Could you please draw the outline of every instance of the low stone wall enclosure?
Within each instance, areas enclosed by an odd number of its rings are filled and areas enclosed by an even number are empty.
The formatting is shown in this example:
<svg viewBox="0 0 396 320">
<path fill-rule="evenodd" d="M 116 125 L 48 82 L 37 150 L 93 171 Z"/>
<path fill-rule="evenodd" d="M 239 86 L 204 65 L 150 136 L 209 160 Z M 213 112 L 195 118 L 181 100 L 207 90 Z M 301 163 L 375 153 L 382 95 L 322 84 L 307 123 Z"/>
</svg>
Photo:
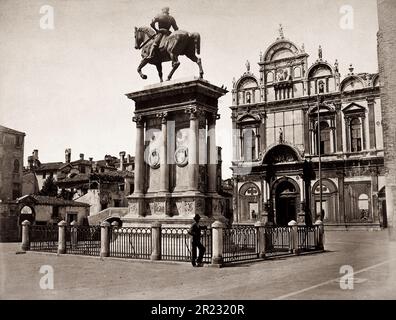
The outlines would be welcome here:
<svg viewBox="0 0 396 320">
<path fill-rule="evenodd" d="M 59 222 L 58 226 L 32 226 L 29 221 L 23 221 L 22 226 L 22 250 L 39 251 L 60 254 L 70 254 L 133 259 L 184 261 L 185 262 L 191 261 L 191 240 L 187 227 L 162 226 L 159 222 L 143 227 L 119 227 L 117 221 L 111 224 L 104 222 L 99 226 L 81 226 L 74 222 L 69 225 L 64 221 Z M 299 254 L 305 252 L 316 252 L 324 250 L 324 230 L 322 222 L 318 220 L 313 226 L 299 225 L 293 220 L 285 227 L 269 226 L 259 221 L 254 225 L 235 225 L 228 227 L 216 220 L 207 230 L 202 230 L 201 241 L 206 249 L 203 262 L 218 267 L 237 262 L 265 259 L 282 255 Z"/>
</svg>

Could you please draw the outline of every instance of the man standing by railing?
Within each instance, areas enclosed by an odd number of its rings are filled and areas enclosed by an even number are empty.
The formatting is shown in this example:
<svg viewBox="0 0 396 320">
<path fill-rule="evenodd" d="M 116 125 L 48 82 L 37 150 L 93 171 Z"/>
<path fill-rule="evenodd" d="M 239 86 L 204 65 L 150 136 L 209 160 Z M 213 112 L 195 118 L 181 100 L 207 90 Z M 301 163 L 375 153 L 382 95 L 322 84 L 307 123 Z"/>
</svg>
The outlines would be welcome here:
<svg viewBox="0 0 396 320">
<path fill-rule="evenodd" d="M 194 221 L 195 221 L 191 226 L 188 232 L 192 237 L 191 248 L 192 248 L 191 259 L 193 260 L 191 260 L 193 267 L 202 267 L 203 265 L 202 261 L 203 259 L 204 254 L 206 250 L 204 246 L 202 244 L 200 240 L 201 236 L 201 230 L 205 230 L 208 228 L 205 226 L 201 226 L 200 227 L 199 222 L 201 218 L 199 214 L 194 215 Z M 197 258 L 197 247 L 199 250 L 198 260 Z"/>
</svg>

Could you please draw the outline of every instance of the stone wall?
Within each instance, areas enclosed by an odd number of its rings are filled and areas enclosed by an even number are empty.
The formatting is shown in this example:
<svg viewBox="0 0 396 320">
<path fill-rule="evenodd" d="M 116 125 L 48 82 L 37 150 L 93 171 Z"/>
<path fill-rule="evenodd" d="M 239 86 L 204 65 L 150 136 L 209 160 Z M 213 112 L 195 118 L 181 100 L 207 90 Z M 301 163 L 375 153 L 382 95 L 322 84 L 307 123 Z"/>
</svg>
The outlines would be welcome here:
<svg viewBox="0 0 396 320">
<path fill-rule="evenodd" d="M 394 57 L 396 50 L 396 2 L 393 0 L 378 0 L 378 18 L 379 22 L 378 43 L 378 55 L 381 93 L 382 115 L 384 137 L 385 157 L 385 166 L 387 171 L 386 178 L 386 195 L 388 226 L 393 238 L 396 239 L 396 160 L 396 113 L 394 112 L 396 103 L 396 62 Z"/>
</svg>

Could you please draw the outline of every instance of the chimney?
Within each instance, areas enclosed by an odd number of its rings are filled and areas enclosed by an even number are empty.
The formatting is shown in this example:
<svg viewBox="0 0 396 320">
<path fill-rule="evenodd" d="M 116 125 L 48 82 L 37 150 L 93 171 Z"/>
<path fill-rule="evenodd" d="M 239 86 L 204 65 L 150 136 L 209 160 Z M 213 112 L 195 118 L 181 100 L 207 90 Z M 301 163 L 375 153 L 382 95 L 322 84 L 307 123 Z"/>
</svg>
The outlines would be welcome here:
<svg viewBox="0 0 396 320">
<path fill-rule="evenodd" d="M 106 166 L 110 166 L 111 158 L 111 156 L 110 155 L 106 155 L 104 159 L 106 163 Z"/>
<path fill-rule="evenodd" d="M 34 160 L 33 156 L 29 156 L 28 158 L 29 170 L 33 170 L 34 166 Z"/>
<path fill-rule="evenodd" d="M 38 157 L 38 149 L 34 149 L 32 155 L 33 155 L 33 159 L 36 160 L 40 159 Z"/>
<path fill-rule="evenodd" d="M 129 153 L 127 156 L 128 160 L 128 163 L 131 163 L 132 161 L 132 157 Z"/>
<path fill-rule="evenodd" d="M 85 154 L 81 153 L 80 153 L 79 157 L 80 155 L 80 160 L 84 160 L 84 155 Z"/>
<path fill-rule="evenodd" d="M 92 164 L 93 160 L 93 157 L 89 157 L 89 160 Z"/>
<path fill-rule="evenodd" d="M 125 171 L 125 158 L 126 152 L 124 151 L 122 151 L 119 153 L 120 157 L 120 163 L 119 170 L 123 171 L 124 169 Z"/>
<path fill-rule="evenodd" d="M 71 161 L 71 149 L 69 148 L 68 147 L 65 151 L 65 163 L 70 163 Z"/>
</svg>

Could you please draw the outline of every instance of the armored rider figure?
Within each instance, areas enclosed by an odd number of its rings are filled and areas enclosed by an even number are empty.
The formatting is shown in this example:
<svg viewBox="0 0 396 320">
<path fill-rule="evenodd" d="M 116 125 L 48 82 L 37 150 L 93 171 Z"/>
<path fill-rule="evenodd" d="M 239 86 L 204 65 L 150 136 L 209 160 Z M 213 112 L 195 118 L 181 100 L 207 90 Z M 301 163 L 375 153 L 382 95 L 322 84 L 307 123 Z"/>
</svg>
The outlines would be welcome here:
<svg viewBox="0 0 396 320">
<path fill-rule="evenodd" d="M 165 7 L 162 9 L 162 13 L 155 16 L 150 25 L 156 32 L 157 33 L 154 39 L 154 42 L 150 50 L 149 56 L 147 58 L 151 60 L 154 56 L 159 46 L 163 36 L 166 35 L 170 35 L 170 28 L 172 27 L 174 31 L 178 30 L 178 27 L 175 20 L 169 13 L 169 7 Z M 156 23 L 158 23 L 158 30 L 156 27 Z"/>
</svg>

